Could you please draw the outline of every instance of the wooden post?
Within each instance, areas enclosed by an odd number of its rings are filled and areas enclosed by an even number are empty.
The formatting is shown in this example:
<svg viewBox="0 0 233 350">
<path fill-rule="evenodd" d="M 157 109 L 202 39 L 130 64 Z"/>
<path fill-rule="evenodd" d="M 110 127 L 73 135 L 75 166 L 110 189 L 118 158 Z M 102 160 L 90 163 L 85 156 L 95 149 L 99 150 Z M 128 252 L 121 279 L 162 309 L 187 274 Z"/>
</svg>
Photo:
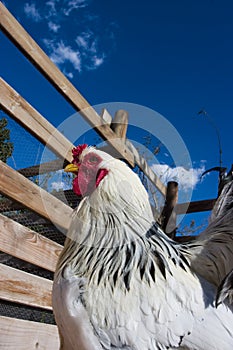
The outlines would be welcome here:
<svg viewBox="0 0 233 350">
<path fill-rule="evenodd" d="M 111 125 L 112 130 L 114 131 L 117 136 L 118 137 L 124 141 L 125 141 L 127 132 L 128 122 L 128 112 L 124 110 L 118 110 L 115 114 L 114 118 Z"/>
<path fill-rule="evenodd" d="M 162 228 L 167 235 L 171 238 L 174 239 L 176 234 L 176 213 L 174 209 L 178 200 L 178 183 L 174 181 L 168 182 L 166 195 L 165 204 L 162 212 L 161 217 Z"/>
</svg>

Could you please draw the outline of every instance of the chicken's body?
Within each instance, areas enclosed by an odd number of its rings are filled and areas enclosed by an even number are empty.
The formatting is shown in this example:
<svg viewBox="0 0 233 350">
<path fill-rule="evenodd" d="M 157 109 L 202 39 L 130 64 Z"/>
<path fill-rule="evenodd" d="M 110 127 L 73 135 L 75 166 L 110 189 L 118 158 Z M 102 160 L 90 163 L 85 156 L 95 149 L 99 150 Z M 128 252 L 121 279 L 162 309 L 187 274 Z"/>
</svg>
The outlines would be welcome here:
<svg viewBox="0 0 233 350">
<path fill-rule="evenodd" d="M 61 350 L 97 350 L 102 349 L 121 350 L 188 349 L 208 350 L 219 349 L 229 350 L 233 348 L 233 313 L 229 306 L 222 304 L 215 308 L 216 287 L 192 272 L 188 259 L 193 258 L 191 249 L 187 246 L 178 245 L 166 237 L 154 222 L 147 194 L 138 177 L 123 163 L 92 149 L 85 149 L 81 155 L 81 161 L 90 153 L 96 152 L 102 160 L 98 165 L 98 169 L 106 169 L 106 174 L 96 188 L 83 198 L 78 208 L 74 212 L 64 249 L 60 257 L 55 276 L 53 292 L 53 305 L 62 343 Z"/>
</svg>

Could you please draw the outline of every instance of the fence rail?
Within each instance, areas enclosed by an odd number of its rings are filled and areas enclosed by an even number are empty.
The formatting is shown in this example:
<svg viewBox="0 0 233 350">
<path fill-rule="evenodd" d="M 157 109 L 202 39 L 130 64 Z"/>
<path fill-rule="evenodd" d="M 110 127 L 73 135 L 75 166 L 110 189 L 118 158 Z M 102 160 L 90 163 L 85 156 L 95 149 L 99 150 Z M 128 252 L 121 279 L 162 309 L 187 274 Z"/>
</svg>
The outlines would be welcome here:
<svg viewBox="0 0 233 350">
<path fill-rule="evenodd" d="M 0 317 L 1 341 L 0 345 L 1 349 L 12 350 L 28 350 L 45 349 L 52 350 L 59 349 L 59 339 L 57 327 L 53 325 L 47 325 L 42 323 L 22 320 L 5 317 Z"/>
<path fill-rule="evenodd" d="M 23 260 L 48 270 L 51 271 L 55 271 L 55 269 L 58 257 L 62 249 L 62 246 L 55 242 L 32 230 L 24 226 L 5 216 L 0 214 L 0 246 L 2 251 L 15 257 Z"/>
</svg>

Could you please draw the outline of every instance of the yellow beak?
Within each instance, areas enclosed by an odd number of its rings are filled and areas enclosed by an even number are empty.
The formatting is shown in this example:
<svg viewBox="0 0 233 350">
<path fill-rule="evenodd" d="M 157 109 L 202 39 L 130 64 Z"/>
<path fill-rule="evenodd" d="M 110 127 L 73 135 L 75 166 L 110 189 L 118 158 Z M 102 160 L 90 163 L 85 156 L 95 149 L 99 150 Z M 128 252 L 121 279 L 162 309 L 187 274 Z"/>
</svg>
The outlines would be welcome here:
<svg viewBox="0 0 233 350">
<path fill-rule="evenodd" d="M 68 164 L 64 169 L 65 172 L 77 173 L 79 168 L 78 166 L 72 163 L 70 164 Z"/>
</svg>

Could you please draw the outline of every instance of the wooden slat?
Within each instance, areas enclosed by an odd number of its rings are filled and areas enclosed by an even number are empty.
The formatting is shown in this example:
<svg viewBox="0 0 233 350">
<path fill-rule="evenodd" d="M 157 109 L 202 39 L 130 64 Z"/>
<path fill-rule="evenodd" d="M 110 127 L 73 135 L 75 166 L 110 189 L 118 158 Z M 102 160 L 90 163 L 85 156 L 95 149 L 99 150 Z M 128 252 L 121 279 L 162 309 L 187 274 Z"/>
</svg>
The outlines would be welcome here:
<svg viewBox="0 0 233 350">
<path fill-rule="evenodd" d="M 55 242 L 37 233 L 10 219 L 5 216 L 0 214 L 0 249 L 4 252 L 13 256 L 41 267 L 54 272 L 56 265 L 58 257 L 62 249 L 62 246 Z"/>
<path fill-rule="evenodd" d="M 54 152 L 63 159 L 66 159 L 69 163 L 72 159 L 72 155 L 71 151 L 74 145 L 67 139 L 35 109 L 9 85 L 0 77 L 0 104 L 1 108 L 15 120 L 19 123 L 33 135 Z M 63 162 L 61 159 L 61 165 Z"/>
<path fill-rule="evenodd" d="M 133 155 L 126 147 L 120 139 L 115 139 L 115 134 L 107 124 L 103 122 L 101 118 L 79 92 L 49 58 L 39 46 L 12 15 L 0 1 L 0 27 L 3 31 L 23 53 L 41 72 L 54 86 L 85 119 L 99 134 L 106 141 L 123 157 L 128 161 L 131 166 L 134 166 L 134 159 Z"/>
<path fill-rule="evenodd" d="M 207 211 L 211 211 L 213 208 L 216 201 L 216 199 L 212 199 L 208 200 L 205 200 L 195 201 L 188 203 L 181 203 L 176 205 L 175 210 L 177 214 L 178 215 L 188 213 L 202 212 Z"/>
<path fill-rule="evenodd" d="M 58 330 L 56 326 L 37 322 L 28 321 L 0 316 L 0 346 L 1 350 L 36 350 L 40 349 L 47 350 L 59 350 L 59 339 Z"/>
<path fill-rule="evenodd" d="M 46 279 L 41 277 L 36 276 L 8 266 L 0 263 L 0 299 L 19 303 L 30 306 L 37 307 L 49 310 L 52 310 L 52 281 Z"/>
<path fill-rule="evenodd" d="M 1 161 L 0 162 L 0 191 L 5 195 L 21 203 L 33 211 L 46 218 L 52 221 L 53 223 L 66 230 L 69 228 L 70 221 L 71 215 L 73 210 L 67 205 L 50 194 L 23 176 Z"/>
</svg>

